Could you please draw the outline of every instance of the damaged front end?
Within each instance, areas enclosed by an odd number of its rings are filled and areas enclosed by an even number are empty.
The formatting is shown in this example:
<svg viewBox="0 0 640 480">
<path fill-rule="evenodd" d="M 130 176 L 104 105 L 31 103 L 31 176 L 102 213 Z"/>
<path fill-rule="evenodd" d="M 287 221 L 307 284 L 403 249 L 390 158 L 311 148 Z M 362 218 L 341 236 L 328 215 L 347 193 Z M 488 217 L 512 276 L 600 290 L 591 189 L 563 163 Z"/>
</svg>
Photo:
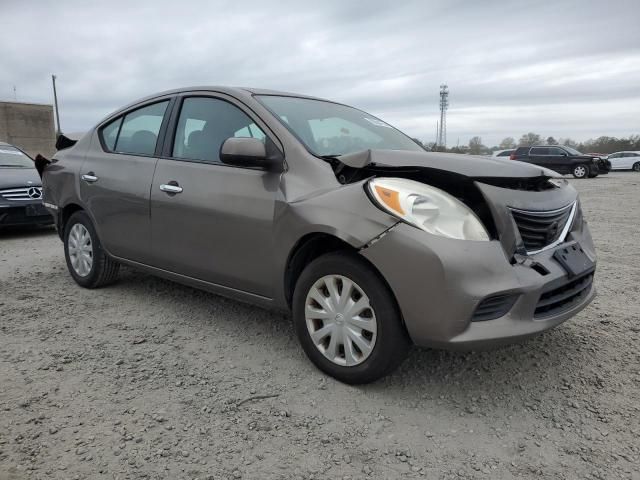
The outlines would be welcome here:
<svg viewBox="0 0 640 480">
<path fill-rule="evenodd" d="M 594 296 L 595 249 L 581 212 L 577 193 L 571 185 L 550 171 L 530 165 L 461 155 L 368 151 L 336 158 L 332 164 L 339 181 L 344 184 L 364 181 L 368 192 L 379 185 L 389 189 L 386 200 L 371 194 L 371 201 L 401 221 L 381 238 L 360 252 L 385 276 L 398 301 L 409 335 L 417 345 L 465 349 L 492 346 L 530 336 L 562 323 L 587 305 Z M 479 231 L 471 217 L 479 221 L 486 232 L 486 238 Z M 437 190 L 444 194 L 441 201 L 430 193 Z M 412 190 L 406 194 L 398 185 L 408 185 Z M 406 215 L 412 207 L 419 211 L 414 216 Z"/>
<path fill-rule="evenodd" d="M 482 223 L 490 239 L 499 240 L 508 259 L 513 260 L 515 255 L 540 250 L 548 245 L 539 245 L 549 239 L 549 244 L 556 242 L 569 222 L 577 219 L 577 193 L 565 180 L 558 178 L 554 172 L 535 166 L 480 157 L 446 154 L 417 154 L 409 152 L 367 150 L 329 159 L 338 180 L 344 185 L 370 178 L 397 178 L 410 180 L 439 189 L 466 205 Z M 543 212 L 557 212 L 568 214 L 550 217 L 547 226 L 542 221 L 539 228 L 526 229 L 526 219 L 518 224 L 521 219 L 516 212 L 538 211 Z M 537 246 L 533 250 L 527 248 L 527 243 Z M 542 232 L 547 227 L 552 231 Z"/>
</svg>

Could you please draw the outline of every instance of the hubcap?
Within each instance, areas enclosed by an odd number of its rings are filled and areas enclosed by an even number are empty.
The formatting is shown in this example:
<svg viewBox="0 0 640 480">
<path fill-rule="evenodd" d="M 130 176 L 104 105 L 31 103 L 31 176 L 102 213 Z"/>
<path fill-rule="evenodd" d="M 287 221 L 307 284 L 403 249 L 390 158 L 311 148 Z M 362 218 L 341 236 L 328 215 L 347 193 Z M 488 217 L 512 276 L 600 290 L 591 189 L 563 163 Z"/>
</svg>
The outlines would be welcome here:
<svg viewBox="0 0 640 480">
<path fill-rule="evenodd" d="M 71 229 L 68 240 L 68 252 L 72 267 L 79 276 L 84 277 L 88 275 L 91 270 L 93 259 L 93 251 L 91 238 L 90 234 L 84 225 L 77 223 Z"/>
<path fill-rule="evenodd" d="M 313 342 L 320 352 L 333 363 L 343 366 L 355 366 L 365 361 L 371 353 L 375 345 L 377 333 L 377 326 L 375 314 L 368 297 L 360 287 L 353 281 L 341 275 L 327 275 L 317 280 L 308 292 L 305 304 L 305 315 L 307 328 Z"/>
<path fill-rule="evenodd" d="M 585 175 L 586 171 L 584 167 L 583 167 L 580 166 L 575 168 L 575 172 L 576 176 L 581 177 L 582 177 Z"/>
</svg>

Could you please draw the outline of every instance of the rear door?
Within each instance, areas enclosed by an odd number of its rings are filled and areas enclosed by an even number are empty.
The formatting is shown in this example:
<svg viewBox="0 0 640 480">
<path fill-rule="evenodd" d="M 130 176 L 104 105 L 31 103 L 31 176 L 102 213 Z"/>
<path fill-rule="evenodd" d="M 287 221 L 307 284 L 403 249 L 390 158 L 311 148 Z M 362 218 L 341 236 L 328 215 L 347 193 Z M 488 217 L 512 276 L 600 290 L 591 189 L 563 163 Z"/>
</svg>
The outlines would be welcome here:
<svg viewBox="0 0 640 480">
<path fill-rule="evenodd" d="M 625 152 L 623 155 L 622 162 L 624 170 L 625 169 L 632 169 L 634 164 L 640 161 L 640 155 L 636 152 Z"/>
<path fill-rule="evenodd" d="M 166 126 L 171 98 L 165 98 L 131 110 L 96 130 L 92 146 L 89 150 L 81 169 L 80 196 L 93 220 L 102 244 L 113 255 L 143 263 L 150 261 L 150 241 L 151 235 L 150 212 L 150 189 L 157 160 L 157 150 L 160 146 L 158 140 Z"/>
<path fill-rule="evenodd" d="M 547 168 L 552 168 L 552 164 L 551 159 L 549 155 L 549 147 L 531 147 L 529 154 L 530 163 L 531 163 Z"/>
<path fill-rule="evenodd" d="M 266 126 L 248 109 L 231 97 L 220 95 L 184 96 L 173 116 L 171 132 L 166 139 L 162 157 L 158 162 L 151 189 L 152 247 L 154 257 L 153 264 L 159 268 L 209 282 L 270 298 L 272 294 L 273 264 L 273 228 L 275 201 L 281 176 L 258 168 L 243 168 L 223 164 L 218 157 L 222 143 L 229 137 L 252 137 L 266 140 Z"/>
</svg>

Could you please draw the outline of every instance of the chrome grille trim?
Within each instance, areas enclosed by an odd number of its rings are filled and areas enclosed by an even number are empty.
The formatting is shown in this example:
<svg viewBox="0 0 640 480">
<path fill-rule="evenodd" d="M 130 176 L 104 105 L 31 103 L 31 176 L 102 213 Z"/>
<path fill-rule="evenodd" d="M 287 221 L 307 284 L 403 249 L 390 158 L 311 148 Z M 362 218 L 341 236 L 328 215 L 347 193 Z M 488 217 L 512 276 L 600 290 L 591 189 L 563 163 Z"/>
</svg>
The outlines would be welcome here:
<svg viewBox="0 0 640 480">
<path fill-rule="evenodd" d="M 553 217 L 561 214 L 570 209 L 569 214 L 563 226 L 559 236 L 552 242 L 541 248 L 529 250 L 527 249 L 526 253 L 530 255 L 539 253 L 557 246 L 564 242 L 574 221 L 577 209 L 577 200 L 572 203 L 559 209 L 544 211 L 534 211 L 522 210 L 509 207 L 510 211 L 518 214 L 542 219 L 546 217 Z M 513 217 L 515 224 L 522 236 L 516 217 Z"/>
<path fill-rule="evenodd" d="M 42 187 L 36 186 L 30 186 L 26 187 L 16 188 L 0 190 L 0 196 L 4 199 L 10 201 L 29 201 L 38 200 L 42 198 Z"/>
</svg>

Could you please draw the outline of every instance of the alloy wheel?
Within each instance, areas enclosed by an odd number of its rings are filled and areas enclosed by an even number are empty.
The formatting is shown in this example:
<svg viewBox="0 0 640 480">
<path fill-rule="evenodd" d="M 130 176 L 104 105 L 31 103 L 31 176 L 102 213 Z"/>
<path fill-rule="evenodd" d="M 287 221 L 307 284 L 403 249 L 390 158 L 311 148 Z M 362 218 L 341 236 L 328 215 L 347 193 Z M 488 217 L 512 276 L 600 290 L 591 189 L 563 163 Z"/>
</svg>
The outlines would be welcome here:
<svg viewBox="0 0 640 480">
<path fill-rule="evenodd" d="M 640 172 L 640 162 L 633 164 L 633 170 L 637 172 Z"/>
<path fill-rule="evenodd" d="M 586 174 L 586 168 L 580 165 L 574 168 L 574 175 L 578 178 L 583 178 Z"/>
<path fill-rule="evenodd" d="M 77 275 L 81 277 L 85 277 L 90 273 L 93 263 L 93 247 L 90 233 L 84 225 L 80 223 L 76 223 L 71 229 L 68 239 L 68 252 L 72 267 Z"/>
<path fill-rule="evenodd" d="M 305 316 L 308 332 L 314 345 L 326 358 L 335 364 L 343 366 L 355 366 L 365 361 L 374 350 L 377 334 L 377 323 L 374 311 L 368 297 L 356 283 L 348 278 L 340 275 L 326 275 L 317 280 L 312 286 L 307 294 L 305 304 Z"/>
</svg>

